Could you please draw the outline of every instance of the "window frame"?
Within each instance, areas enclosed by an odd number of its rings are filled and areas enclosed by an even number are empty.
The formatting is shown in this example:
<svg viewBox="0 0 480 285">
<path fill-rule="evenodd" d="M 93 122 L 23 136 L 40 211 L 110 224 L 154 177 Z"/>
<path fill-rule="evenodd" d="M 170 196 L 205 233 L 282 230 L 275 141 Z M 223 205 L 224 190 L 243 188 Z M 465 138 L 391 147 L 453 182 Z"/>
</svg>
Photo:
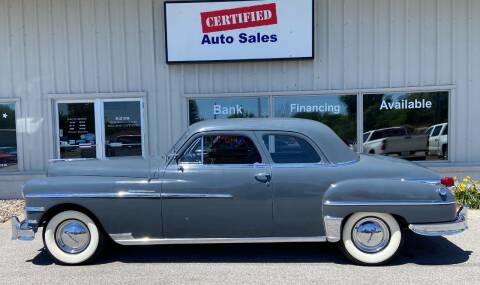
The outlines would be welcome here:
<svg viewBox="0 0 480 285">
<path fill-rule="evenodd" d="M 356 145 L 353 145 L 353 151 L 359 154 L 363 154 L 364 117 L 364 108 L 363 96 L 370 94 L 401 93 L 434 92 L 448 92 L 448 125 L 455 125 L 456 119 L 453 113 L 455 109 L 456 85 L 446 85 L 420 86 L 398 87 L 381 87 L 350 89 L 323 90 L 309 91 L 283 91 L 273 92 L 269 91 L 263 92 L 253 91 L 255 92 L 231 93 L 202 93 L 204 94 L 186 93 L 183 96 L 183 103 L 181 108 L 183 113 L 182 120 L 185 128 L 190 127 L 189 108 L 188 100 L 220 98 L 235 98 L 264 97 L 268 98 L 270 114 L 270 118 L 275 118 L 273 107 L 273 97 L 282 96 L 339 96 L 346 95 L 357 96 L 357 138 Z M 455 128 L 450 128 L 449 133 L 448 141 L 449 151 L 448 160 L 414 161 L 423 165 L 441 165 L 450 164 L 456 161 L 456 148 L 455 139 L 456 135 Z"/>
<path fill-rule="evenodd" d="M 304 136 L 301 136 L 295 133 L 268 132 L 262 132 L 261 135 L 261 140 L 265 147 L 268 152 L 269 157 L 272 164 L 289 165 L 316 165 L 320 164 L 325 163 L 325 161 L 322 157 L 317 149 L 317 148 L 316 144 L 313 144 L 313 142 Z M 319 159 L 319 161 L 315 162 L 284 162 L 286 163 L 279 162 L 275 162 L 274 157 L 273 159 L 272 154 L 270 151 L 269 147 L 271 147 L 271 136 L 278 136 L 293 137 L 293 138 L 302 140 L 308 144 L 317 155 Z M 269 146 L 267 149 L 267 146 L 264 141 L 264 137 L 268 137 L 269 142 Z"/>
<path fill-rule="evenodd" d="M 55 150 L 56 158 L 53 160 L 66 160 L 61 157 L 60 149 L 59 116 L 59 104 L 94 103 L 95 132 L 96 140 L 96 158 L 72 158 L 67 160 L 88 160 L 93 159 L 106 160 L 110 160 L 130 158 L 146 158 L 145 133 L 144 98 L 140 97 L 122 97 L 120 98 L 95 98 L 73 99 L 60 99 L 54 100 L 54 117 L 55 123 L 54 127 L 55 143 Z M 104 106 L 105 102 L 139 102 L 140 107 L 141 135 L 142 152 L 141 156 L 107 157 L 105 151 L 105 129 Z"/>
<path fill-rule="evenodd" d="M 233 100 L 238 99 L 260 99 L 265 98 L 267 99 L 268 117 L 266 118 L 272 118 L 274 113 L 272 109 L 272 98 L 269 97 L 271 96 L 257 95 L 249 95 L 245 96 L 220 96 L 198 97 L 186 97 L 186 114 L 187 126 L 190 126 L 190 113 L 189 104 L 191 100 L 204 100 L 225 99 Z M 254 117 L 257 118 L 265 118 L 263 117 Z"/>
<path fill-rule="evenodd" d="M 357 114 L 358 117 L 357 122 L 359 122 L 361 130 L 364 131 L 364 95 L 377 95 L 389 93 L 433 93 L 446 92 L 448 97 L 448 114 L 447 125 L 453 124 L 455 121 L 455 117 L 452 113 L 455 107 L 453 104 L 454 102 L 455 93 L 456 89 L 454 85 L 450 85 L 446 86 L 434 86 L 399 88 L 385 88 L 362 90 L 359 91 L 358 95 L 361 99 L 357 105 L 358 109 Z M 455 136 L 454 130 L 448 130 L 452 132 L 448 136 L 447 140 L 449 156 L 446 160 L 439 159 L 435 160 L 413 160 L 413 161 L 422 165 L 432 165 L 432 166 L 452 163 L 456 160 L 455 153 L 455 140 L 451 138 Z M 362 154 L 363 152 L 363 142 L 358 141 L 357 153 Z M 434 128 L 432 128 L 431 134 L 427 135 L 430 140 Z"/>
<path fill-rule="evenodd" d="M 202 154 L 200 162 L 186 162 L 180 161 L 186 154 L 186 153 L 191 151 L 199 142 L 203 153 L 203 136 L 197 136 L 196 138 L 188 142 L 186 145 L 188 145 L 183 152 L 179 155 L 178 156 L 177 162 L 178 164 L 187 165 L 203 165 L 203 154 Z"/>
<path fill-rule="evenodd" d="M 132 158 L 139 157 L 144 158 L 146 157 L 145 150 L 145 135 L 144 112 L 144 102 L 143 98 L 113 98 L 109 99 L 99 99 L 101 102 L 101 116 L 102 122 L 101 126 L 102 144 L 102 159 L 105 159 L 109 160 L 113 159 Z M 139 102 L 140 112 L 140 121 L 141 133 L 140 131 L 141 139 L 141 151 L 143 153 L 139 156 L 131 156 L 111 157 L 107 157 L 105 151 L 106 147 L 105 143 L 106 139 L 105 131 L 104 104 L 111 102 Z"/>
<path fill-rule="evenodd" d="M 170 161 L 169 165 L 171 165 L 173 161 L 178 165 L 186 166 L 201 167 L 253 167 L 256 165 L 264 165 L 270 162 L 270 156 L 267 157 L 261 144 L 259 145 L 258 137 L 256 136 L 254 132 L 248 131 L 209 131 L 207 132 L 200 132 L 193 135 L 186 141 L 178 153 L 178 158 Z M 220 135 L 233 136 L 243 136 L 249 138 L 252 142 L 256 148 L 263 162 L 258 163 L 248 164 L 204 164 L 203 157 L 203 142 L 204 144 L 203 137 L 208 136 L 222 136 Z M 185 154 L 188 151 L 197 143 L 198 139 L 200 139 L 202 150 L 202 160 L 200 163 L 194 162 L 181 162 L 179 161 Z"/>
<path fill-rule="evenodd" d="M 15 108 L 14 112 L 15 114 L 15 131 L 17 154 L 17 162 L 16 169 L 8 170 L 0 169 L 0 175 L 5 174 L 9 174 L 24 171 L 23 154 L 23 137 L 20 132 L 21 128 L 25 128 L 25 126 L 21 126 L 20 122 L 21 118 L 18 116 L 22 113 L 21 110 L 21 104 L 20 98 L 0 98 L 0 104 L 14 104 Z"/>
<path fill-rule="evenodd" d="M 257 139 L 261 144 L 262 151 L 268 156 L 268 160 L 271 165 L 282 166 L 294 166 L 321 165 L 328 164 L 329 161 L 317 143 L 309 137 L 301 133 L 288 131 L 277 131 L 274 130 L 270 131 L 255 131 L 255 136 L 256 134 Z M 263 135 L 274 135 L 291 136 L 300 138 L 306 141 L 314 150 L 317 154 L 320 159 L 320 162 L 304 163 L 275 163 L 271 155 L 269 150 L 263 141 Z"/>
</svg>

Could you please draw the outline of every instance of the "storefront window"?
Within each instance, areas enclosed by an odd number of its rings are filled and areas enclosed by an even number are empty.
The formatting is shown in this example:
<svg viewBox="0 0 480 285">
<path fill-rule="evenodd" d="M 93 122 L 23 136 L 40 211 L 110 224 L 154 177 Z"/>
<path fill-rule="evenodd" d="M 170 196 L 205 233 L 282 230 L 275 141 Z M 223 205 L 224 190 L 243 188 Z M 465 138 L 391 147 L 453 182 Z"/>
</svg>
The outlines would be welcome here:
<svg viewBox="0 0 480 285">
<path fill-rule="evenodd" d="M 58 110 L 59 130 L 58 130 L 60 146 L 60 158 L 64 159 L 79 158 L 96 158 L 96 139 L 94 102 L 90 103 L 58 103 Z"/>
<path fill-rule="evenodd" d="M 429 160 L 448 159 L 448 132 L 449 92 L 419 92 L 417 93 L 400 93 L 372 94 L 364 95 L 364 140 L 363 148 L 365 153 L 387 155 L 413 160 Z"/>
<path fill-rule="evenodd" d="M 0 170 L 17 170 L 17 149 L 16 128 L 15 105 L 14 103 L 7 103 L 9 104 L 0 103 Z"/>
<path fill-rule="evenodd" d="M 128 102 L 104 102 L 104 116 L 105 138 L 105 149 L 106 157 L 133 156 L 142 156 L 142 150 L 141 119 L 140 105 L 140 101 L 132 101 Z"/>
<path fill-rule="evenodd" d="M 97 99 L 90 102 L 67 102 L 58 103 L 58 112 L 59 158 L 64 159 L 97 158 L 101 159 L 105 158 L 139 156 L 143 155 L 142 146 L 143 142 L 142 131 L 142 101 L 138 99 L 106 100 Z M 100 145 L 100 149 L 96 148 Z"/>
<path fill-rule="evenodd" d="M 193 124 L 200 121 L 215 119 L 240 118 L 254 118 L 269 117 L 269 110 L 268 97 L 257 97 L 255 98 L 226 98 L 204 99 L 193 99 L 189 100 L 189 123 Z"/>
<path fill-rule="evenodd" d="M 354 95 L 323 95 L 319 96 L 277 96 L 273 98 L 274 117 L 287 117 L 309 119 L 321 122 L 333 129 L 342 139 L 346 144 L 353 147 L 356 142 L 357 122 L 357 97 Z"/>
</svg>

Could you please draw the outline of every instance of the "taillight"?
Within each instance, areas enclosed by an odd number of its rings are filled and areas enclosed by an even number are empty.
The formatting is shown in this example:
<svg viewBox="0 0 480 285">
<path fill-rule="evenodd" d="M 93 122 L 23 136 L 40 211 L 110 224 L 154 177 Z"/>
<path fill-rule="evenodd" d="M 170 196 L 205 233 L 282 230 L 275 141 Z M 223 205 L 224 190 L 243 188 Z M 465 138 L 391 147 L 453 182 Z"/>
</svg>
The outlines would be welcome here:
<svg viewBox="0 0 480 285">
<path fill-rule="evenodd" d="M 442 177 L 440 181 L 442 185 L 447 186 L 445 187 L 450 187 L 454 186 L 455 182 L 453 177 Z"/>
</svg>

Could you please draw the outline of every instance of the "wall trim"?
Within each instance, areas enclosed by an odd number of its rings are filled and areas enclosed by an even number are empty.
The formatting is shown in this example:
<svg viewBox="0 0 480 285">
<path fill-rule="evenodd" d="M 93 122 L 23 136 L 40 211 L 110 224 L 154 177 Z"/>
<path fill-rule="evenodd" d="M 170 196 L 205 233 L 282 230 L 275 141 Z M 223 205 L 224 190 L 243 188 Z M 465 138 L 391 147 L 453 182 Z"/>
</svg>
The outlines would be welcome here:
<svg viewBox="0 0 480 285">
<path fill-rule="evenodd" d="M 294 95 L 298 96 L 307 95 L 349 95 L 371 93 L 382 93 L 405 92 L 441 91 L 451 91 L 455 89 L 457 85 L 433 85 L 431 86 L 425 86 L 417 87 L 413 86 L 389 88 L 369 88 L 349 89 L 317 90 L 282 91 L 262 92 L 242 92 L 220 93 L 183 93 L 183 97 L 189 99 L 195 98 L 228 97 L 247 97 L 270 96 L 290 96 Z"/>
<path fill-rule="evenodd" d="M 47 99 L 60 100 L 84 100 L 105 99 L 128 98 L 135 97 L 142 98 L 146 98 L 147 94 L 146 92 L 110 92 L 108 93 L 51 93 L 47 94 Z"/>
</svg>

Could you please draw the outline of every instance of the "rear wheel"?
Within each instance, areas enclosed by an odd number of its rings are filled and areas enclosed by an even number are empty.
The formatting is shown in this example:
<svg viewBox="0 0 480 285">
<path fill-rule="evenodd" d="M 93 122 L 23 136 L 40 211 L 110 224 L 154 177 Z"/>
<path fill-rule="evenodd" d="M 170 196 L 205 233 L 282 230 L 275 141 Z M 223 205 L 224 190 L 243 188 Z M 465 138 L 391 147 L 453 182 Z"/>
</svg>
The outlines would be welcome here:
<svg viewBox="0 0 480 285">
<path fill-rule="evenodd" d="M 349 259 L 358 264 L 363 265 L 381 265 L 390 261 L 398 252 L 403 242 L 403 236 L 399 225 L 395 218 L 389 214 L 364 212 L 365 213 L 356 213 L 349 217 L 343 228 L 341 246 L 343 251 Z"/>
<path fill-rule="evenodd" d="M 92 261 L 98 256 L 104 243 L 104 238 L 103 234 L 99 228 L 91 218 L 83 213 L 76 211 L 65 211 L 57 214 L 50 219 L 44 229 L 43 234 L 43 239 L 45 247 L 52 258 L 59 263 L 69 265 L 76 265 L 88 263 Z"/>
</svg>

